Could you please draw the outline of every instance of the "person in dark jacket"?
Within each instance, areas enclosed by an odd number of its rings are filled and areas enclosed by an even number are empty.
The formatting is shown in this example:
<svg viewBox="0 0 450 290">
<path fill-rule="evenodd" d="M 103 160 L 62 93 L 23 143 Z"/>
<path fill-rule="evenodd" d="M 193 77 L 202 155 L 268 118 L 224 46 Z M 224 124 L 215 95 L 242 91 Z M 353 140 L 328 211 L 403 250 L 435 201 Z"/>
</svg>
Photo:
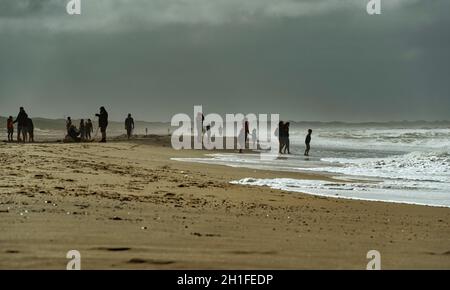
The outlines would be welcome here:
<svg viewBox="0 0 450 290">
<path fill-rule="evenodd" d="M 312 131 L 310 128 L 308 131 L 307 137 L 306 135 L 305 141 L 306 149 L 304 154 L 305 156 L 309 156 L 310 146 Z"/>
<path fill-rule="evenodd" d="M 80 133 L 74 125 L 73 124 L 69 127 L 68 132 L 68 137 L 69 137 L 75 142 L 80 142 L 81 140 L 80 136 L 79 138 Z"/>
<path fill-rule="evenodd" d="M 131 114 L 128 114 L 128 116 L 125 121 L 125 128 L 127 132 L 127 136 L 129 140 L 130 139 L 132 135 L 132 133 L 135 127 L 134 120 Z"/>
<path fill-rule="evenodd" d="M 289 155 L 290 153 L 290 146 L 289 131 L 290 123 L 288 122 L 286 122 L 284 126 L 284 152 L 286 155 L 286 150 Z"/>
<path fill-rule="evenodd" d="M 28 116 L 23 107 L 20 107 L 20 111 L 16 119 L 13 123 L 18 123 L 17 130 L 18 128 L 17 137 L 18 142 L 21 142 L 21 134 L 23 138 L 23 142 L 25 142 L 27 133 L 27 129 L 26 128 Z"/>
<path fill-rule="evenodd" d="M 88 120 L 86 124 L 86 138 L 87 140 L 91 140 L 91 135 L 93 132 L 93 125 L 91 119 L 88 119 Z"/>
<path fill-rule="evenodd" d="M 103 143 L 106 143 L 106 130 L 108 126 L 108 114 L 105 108 L 103 107 L 100 108 L 100 113 L 95 115 L 99 118 L 99 127 L 101 131 L 102 135 L 102 140 L 99 142 Z"/>
</svg>

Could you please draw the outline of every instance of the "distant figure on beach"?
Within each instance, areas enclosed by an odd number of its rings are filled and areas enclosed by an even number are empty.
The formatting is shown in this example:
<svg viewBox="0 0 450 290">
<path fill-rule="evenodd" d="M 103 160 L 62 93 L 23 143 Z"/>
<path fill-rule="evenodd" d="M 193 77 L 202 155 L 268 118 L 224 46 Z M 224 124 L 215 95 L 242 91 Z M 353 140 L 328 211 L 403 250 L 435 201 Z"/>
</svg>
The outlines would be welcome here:
<svg viewBox="0 0 450 290">
<path fill-rule="evenodd" d="M 248 137 L 250 133 L 249 127 L 249 123 L 247 119 L 245 117 L 244 121 L 245 135 L 245 143 L 246 145 L 248 141 Z"/>
<path fill-rule="evenodd" d="M 275 135 L 278 136 L 279 142 L 279 153 L 282 154 L 282 151 L 285 145 L 284 143 L 285 139 L 284 137 L 285 133 L 284 128 L 284 122 L 282 121 L 280 121 L 278 127 L 275 132 Z"/>
<path fill-rule="evenodd" d="M 290 123 L 288 122 L 286 122 L 284 126 L 284 153 L 286 153 L 286 150 L 288 154 L 290 154 L 290 144 L 289 133 L 289 129 Z"/>
<path fill-rule="evenodd" d="M 34 124 L 31 118 L 27 118 L 26 128 L 28 135 L 28 142 L 34 142 Z"/>
<path fill-rule="evenodd" d="M 312 130 L 310 129 L 309 128 L 308 133 L 305 140 L 306 148 L 304 155 L 307 156 L 309 156 L 310 146 Z"/>
<path fill-rule="evenodd" d="M 66 129 L 68 135 L 69 131 L 69 130 L 72 125 L 72 122 L 71 117 L 67 117 L 66 124 Z"/>
<path fill-rule="evenodd" d="M 211 141 L 211 132 L 210 128 L 211 130 L 211 125 L 207 125 L 206 128 L 207 139 L 208 145 Z"/>
<path fill-rule="evenodd" d="M 86 140 L 86 126 L 84 120 L 85 119 L 81 119 L 80 121 L 79 130 L 81 140 Z"/>
<path fill-rule="evenodd" d="M 199 112 L 196 117 L 196 121 L 197 135 L 197 139 L 198 143 L 201 143 L 202 141 L 204 130 L 203 126 L 204 116 L 203 114 Z"/>
<path fill-rule="evenodd" d="M 238 135 L 238 141 L 237 139 L 238 145 L 239 153 L 242 153 L 244 148 L 245 148 L 246 143 L 245 142 L 245 126 L 243 126 L 240 131 Z"/>
<path fill-rule="evenodd" d="M 132 133 L 135 127 L 134 120 L 131 114 L 128 114 L 128 116 L 125 121 L 125 128 L 127 132 L 127 136 L 129 140 L 130 139 L 132 135 Z"/>
<path fill-rule="evenodd" d="M 21 138 L 21 134 L 23 138 L 23 143 L 24 141 L 25 143 L 27 132 L 26 125 L 28 117 L 28 116 L 23 107 L 20 107 L 20 110 L 18 115 L 14 121 L 13 124 L 17 123 L 18 125 L 17 130 L 18 128 L 17 137 L 17 141 L 20 142 L 22 141 Z"/>
<path fill-rule="evenodd" d="M 257 131 L 255 127 L 252 131 L 252 138 L 253 148 L 255 149 L 259 148 L 257 146 Z"/>
<path fill-rule="evenodd" d="M 91 140 L 91 135 L 93 132 L 93 124 L 91 120 L 92 119 L 88 119 L 86 123 L 85 130 L 86 130 L 85 134 L 86 132 L 86 138 L 87 140 Z"/>
<path fill-rule="evenodd" d="M 108 114 L 105 108 L 102 106 L 100 109 L 100 113 L 95 115 L 99 118 L 99 127 L 101 131 L 102 135 L 101 143 L 106 143 L 106 132 L 108 125 Z"/>
<path fill-rule="evenodd" d="M 7 128 L 8 138 L 8 142 L 13 142 L 14 126 L 14 121 L 12 116 L 10 116 L 7 121 Z"/>
<path fill-rule="evenodd" d="M 145 130 L 145 134 L 147 137 L 148 133 L 148 128 L 146 128 Z"/>
<path fill-rule="evenodd" d="M 70 137 L 73 141 L 78 142 L 82 141 L 81 140 L 80 136 L 79 138 L 80 133 L 73 124 L 69 127 L 68 132 L 68 137 Z"/>
</svg>

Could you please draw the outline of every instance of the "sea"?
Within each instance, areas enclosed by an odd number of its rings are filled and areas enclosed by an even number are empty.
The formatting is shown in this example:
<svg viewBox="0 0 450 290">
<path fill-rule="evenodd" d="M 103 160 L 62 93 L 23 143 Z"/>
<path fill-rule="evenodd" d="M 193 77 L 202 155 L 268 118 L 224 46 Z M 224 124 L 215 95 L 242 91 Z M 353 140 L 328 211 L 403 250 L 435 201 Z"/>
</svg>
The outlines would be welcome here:
<svg viewBox="0 0 450 290">
<path fill-rule="evenodd" d="M 211 151 L 202 158 L 176 158 L 175 160 L 186 162 L 193 162 L 276 171 L 280 172 L 279 177 L 260 179 L 249 176 L 240 180 L 230 181 L 234 184 L 265 186 L 294 193 L 298 192 L 330 197 L 363 200 L 413 204 L 443 207 L 450 207 L 450 124 L 446 122 L 394 122 L 390 123 L 370 123 L 356 124 L 334 123 L 291 123 L 290 134 L 291 154 L 283 154 L 271 159 L 263 158 L 261 154 L 217 153 Z M 283 171 L 306 173 L 319 173 L 334 178 L 334 182 L 302 179 L 283 178 Z M 304 141 L 308 128 L 313 130 L 310 156 L 304 156 Z"/>
</svg>

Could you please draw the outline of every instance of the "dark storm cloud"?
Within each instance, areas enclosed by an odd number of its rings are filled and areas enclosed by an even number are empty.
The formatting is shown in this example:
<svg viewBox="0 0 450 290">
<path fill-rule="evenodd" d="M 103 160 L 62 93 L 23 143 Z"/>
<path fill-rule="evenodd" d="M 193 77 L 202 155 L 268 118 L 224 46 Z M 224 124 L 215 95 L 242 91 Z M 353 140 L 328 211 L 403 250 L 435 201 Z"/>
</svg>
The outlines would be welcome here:
<svg viewBox="0 0 450 290">
<path fill-rule="evenodd" d="M 0 112 L 4 116 L 23 104 L 30 108 L 35 115 L 58 117 L 94 112 L 98 106 L 106 104 L 117 119 L 129 111 L 146 120 L 168 120 L 173 113 L 191 111 L 194 104 L 203 104 L 206 110 L 218 112 L 279 112 L 286 118 L 298 120 L 345 120 L 448 119 L 450 112 L 449 55 L 450 45 L 448 11 L 449 1 L 387 1 L 381 16 L 368 16 L 365 11 L 366 1 L 348 0 L 297 1 L 293 0 L 192 0 L 188 1 L 162 0 L 143 1 L 107 0 L 83 1 L 83 15 L 71 17 L 64 13 L 65 1 L 47 0 L 37 7 L 28 6 L 34 1 L 7 1 L 11 6 L 3 4 L 0 19 L 0 37 L 6 40 L 0 43 Z"/>
</svg>

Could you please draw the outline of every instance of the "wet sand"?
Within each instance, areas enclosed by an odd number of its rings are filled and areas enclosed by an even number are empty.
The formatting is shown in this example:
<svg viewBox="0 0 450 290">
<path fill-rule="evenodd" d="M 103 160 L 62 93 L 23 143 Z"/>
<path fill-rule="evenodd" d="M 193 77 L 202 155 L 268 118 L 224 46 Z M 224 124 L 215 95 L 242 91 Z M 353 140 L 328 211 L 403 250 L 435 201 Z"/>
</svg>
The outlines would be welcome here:
<svg viewBox="0 0 450 290">
<path fill-rule="evenodd" d="M 274 190 L 269 188 L 232 185 L 229 181 L 247 177 L 264 178 L 284 177 L 326 179 L 326 176 L 256 170 L 171 161 L 171 157 L 198 157 L 211 152 L 199 151 L 175 151 L 168 146 L 168 137 L 153 137 L 142 140 L 78 144 L 45 143 L 39 144 L 0 144 L 0 269 L 65 269 L 67 263 L 66 254 L 70 249 L 81 251 L 81 269 L 365 269 L 367 262 L 366 253 L 373 249 L 380 251 L 382 269 L 450 269 L 450 209 L 423 206 L 337 199 Z"/>
</svg>

